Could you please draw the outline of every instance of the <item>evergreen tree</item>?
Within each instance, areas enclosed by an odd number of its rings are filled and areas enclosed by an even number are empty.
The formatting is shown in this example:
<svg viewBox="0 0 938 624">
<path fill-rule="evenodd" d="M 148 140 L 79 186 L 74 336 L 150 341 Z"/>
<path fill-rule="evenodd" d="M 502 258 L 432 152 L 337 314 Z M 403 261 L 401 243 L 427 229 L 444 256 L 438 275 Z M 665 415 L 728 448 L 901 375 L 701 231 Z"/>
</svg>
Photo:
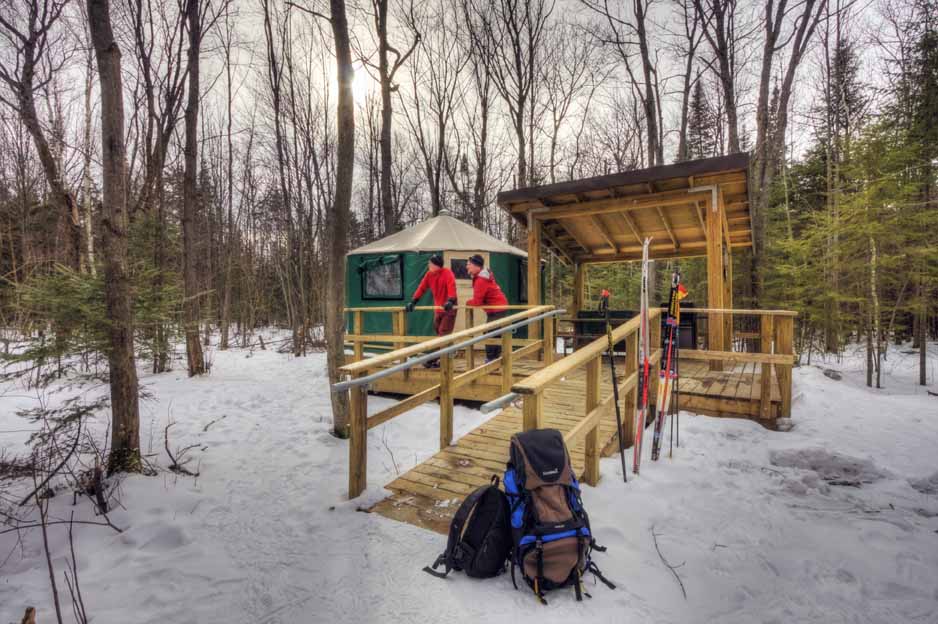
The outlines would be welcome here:
<svg viewBox="0 0 938 624">
<path fill-rule="evenodd" d="M 692 95 L 688 120 L 688 154 L 690 159 L 696 159 L 705 158 L 717 155 L 719 151 L 717 140 L 717 117 L 709 100 L 702 81 L 698 76 Z"/>
</svg>

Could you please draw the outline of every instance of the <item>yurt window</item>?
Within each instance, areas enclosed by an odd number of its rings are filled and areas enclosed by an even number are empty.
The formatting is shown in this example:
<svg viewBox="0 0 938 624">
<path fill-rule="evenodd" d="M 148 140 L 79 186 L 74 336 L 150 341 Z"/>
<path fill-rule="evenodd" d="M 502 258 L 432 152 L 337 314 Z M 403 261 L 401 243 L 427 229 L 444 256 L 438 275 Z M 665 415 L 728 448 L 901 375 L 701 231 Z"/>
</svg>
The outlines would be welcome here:
<svg viewBox="0 0 938 624">
<path fill-rule="evenodd" d="M 397 254 L 369 259 L 362 264 L 360 269 L 363 274 L 362 285 L 362 299 L 403 299 L 404 295 L 403 288 L 403 255 Z"/>
<path fill-rule="evenodd" d="M 468 271 L 468 260 L 463 258 L 453 258 L 450 262 L 452 271 L 455 279 L 471 279 L 471 276 Z"/>
</svg>

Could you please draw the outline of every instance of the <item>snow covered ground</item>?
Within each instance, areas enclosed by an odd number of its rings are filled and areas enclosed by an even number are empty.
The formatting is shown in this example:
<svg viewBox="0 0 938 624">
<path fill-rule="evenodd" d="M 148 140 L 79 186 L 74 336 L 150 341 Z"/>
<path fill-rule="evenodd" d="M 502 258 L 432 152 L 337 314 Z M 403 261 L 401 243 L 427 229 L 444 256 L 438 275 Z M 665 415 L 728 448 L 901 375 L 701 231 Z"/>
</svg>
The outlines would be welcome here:
<svg viewBox="0 0 938 624">
<path fill-rule="evenodd" d="M 172 446 L 201 444 L 193 453 L 202 474 L 197 479 L 164 472 L 156 477 L 132 476 L 120 482 L 122 508 L 111 515 L 123 534 L 95 526 L 76 527 L 79 573 L 86 608 L 94 623 L 123 623 L 481 622 L 937 622 L 938 610 L 938 400 L 916 385 L 915 356 L 891 351 L 881 391 L 864 387 L 861 354 L 823 365 L 843 371 L 842 381 L 829 380 L 816 364 L 795 369 L 794 430 L 774 433 L 748 421 L 681 415 L 681 448 L 655 464 L 646 457 L 641 476 L 623 485 L 617 458 L 603 460 L 600 487 L 584 487 L 584 499 L 599 541 L 609 548 L 595 559 L 619 588 L 590 587 L 594 599 L 576 604 L 572 591 L 552 593 L 547 607 L 539 606 L 528 591 L 515 591 L 507 575 L 481 582 L 456 574 L 442 581 L 420 571 L 443 549 L 442 536 L 356 510 L 382 497 L 382 485 L 434 452 L 439 435 L 435 406 L 424 406 L 369 433 L 368 491 L 359 501 L 346 501 L 347 443 L 331 437 L 329 397 L 322 354 L 298 359 L 271 351 L 214 351 L 211 375 L 189 380 L 183 371 L 141 377 L 153 398 L 143 404 L 142 443 L 157 464 L 169 465 L 161 440 L 166 421 L 173 418 Z M 48 577 L 37 530 L 18 543 L 12 533 L 0 538 L 0 623 L 18 621 L 27 605 L 38 607 L 40 624 L 53 621 Z M 0 387 L 0 449 L 23 453 L 29 425 L 14 413 L 36 402 L 22 387 Z M 53 518 L 93 518 L 90 504 L 64 494 L 51 500 Z M 62 592 L 68 542 L 64 526 L 50 527 L 51 546 Z M 481 413 L 459 406 L 455 416 L 457 437 L 487 418 Z M 686 587 L 687 598 L 656 550 L 651 532 Z"/>
</svg>

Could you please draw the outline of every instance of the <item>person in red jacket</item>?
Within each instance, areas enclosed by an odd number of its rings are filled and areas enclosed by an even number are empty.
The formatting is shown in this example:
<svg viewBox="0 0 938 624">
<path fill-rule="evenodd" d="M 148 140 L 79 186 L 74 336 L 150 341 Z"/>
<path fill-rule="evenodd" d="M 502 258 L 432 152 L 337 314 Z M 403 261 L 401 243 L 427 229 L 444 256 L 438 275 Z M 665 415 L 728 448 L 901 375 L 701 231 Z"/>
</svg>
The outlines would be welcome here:
<svg viewBox="0 0 938 624">
<path fill-rule="evenodd" d="M 473 296 L 466 304 L 472 306 L 484 306 L 488 323 L 506 315 L 509 311 L 502 307 L 508 305 L 507 299 L 498 284 L 492 271 L 484 267 L 484 258 L 479 255 L 474 255 L 469 258 L 468 271 L 472 278 Z M 501 356 L 501 347 L 497 345 L 486 345 L 486 362 L 491 361 Z"/>
<path fill-rule="evenodd" d="M 454 272 L 444 266 L 443 258 L 439 254 L 435 254 L 430 257 L 428 264 L 428 269 L 411 299 L 405 308 L 408 313 L 413 311 L 422 295 L 429 289 L 432 295 L 434 306 L 441 309 L 435 310 L 433 327 L 438 336 L 449 335 L 453 330 L 455 326 L 457 297 Z M 426 368 L 434 368 L 439 366 L 439 359 L 425 363 Z"/>
</svg>

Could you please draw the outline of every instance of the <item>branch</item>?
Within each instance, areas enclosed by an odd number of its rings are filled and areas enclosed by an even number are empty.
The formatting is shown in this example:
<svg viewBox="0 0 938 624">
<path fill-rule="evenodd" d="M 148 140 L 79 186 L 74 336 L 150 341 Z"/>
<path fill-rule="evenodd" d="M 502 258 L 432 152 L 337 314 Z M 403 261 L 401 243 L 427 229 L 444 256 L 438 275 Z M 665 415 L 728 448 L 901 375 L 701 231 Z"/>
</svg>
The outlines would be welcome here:
<svg viewBox="0 0 938 624">
<path fill-rule="evenodd" d="M 292 7 L 300 10 L 310 15 L 318 18 L 323 19 L 331 23 L 331 18 L 323 14 L 308 8 L 294 3 L 288 0 L 285 4 L 289 7 Z"/>
<path fill-rule="evenodd" d="M 668 562 L 663 555 L 660 549 L 657 539 L 658 534 L 654 530 L 654 525 L 652 525 L 651 530 L 653 537 L 656 550 L 662 561 L 672 573 L 679 583 L 683 595 L 686 601 L 687 596 L 685 587 L 679 575 L 677 574 L 676 569 L 683 566 L 685 564 L 673 565 Z"/>
</svg>

